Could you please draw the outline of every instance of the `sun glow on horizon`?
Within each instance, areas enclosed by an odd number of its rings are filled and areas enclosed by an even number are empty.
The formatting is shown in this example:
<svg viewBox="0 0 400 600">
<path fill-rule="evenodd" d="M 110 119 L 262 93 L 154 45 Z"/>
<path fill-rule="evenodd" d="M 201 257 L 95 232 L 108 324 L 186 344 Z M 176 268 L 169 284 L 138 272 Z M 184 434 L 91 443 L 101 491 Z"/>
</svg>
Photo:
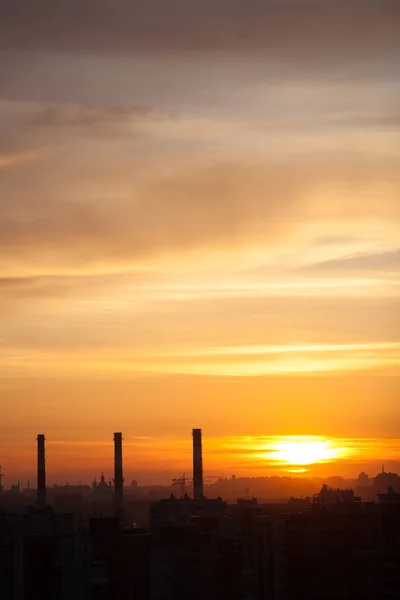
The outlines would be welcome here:
<svg viewBox="0 0 400 600">
<path fill-rule="evenodd" d="M 262 455 L 269 462 L 275 462 L 279 464 L 285 464 L 289 466 L 298 466 L 303 467 L 314 464 L 320 463 L 324 463 L 343 458 L 348 454 L 348 450 L 343 447 L 336 447 L 331 440 L 323 439 L 309 439 L 311 438 L 297 439 L 289 439 L 284 441 L 271 444 L 268 452 Z"/>
</svg>

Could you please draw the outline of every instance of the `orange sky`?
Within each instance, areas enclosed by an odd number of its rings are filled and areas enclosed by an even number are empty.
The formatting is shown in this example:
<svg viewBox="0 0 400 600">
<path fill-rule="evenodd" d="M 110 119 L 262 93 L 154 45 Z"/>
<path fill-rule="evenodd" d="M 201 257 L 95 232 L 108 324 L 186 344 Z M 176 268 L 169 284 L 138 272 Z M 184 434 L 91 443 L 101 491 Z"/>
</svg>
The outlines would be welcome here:
<svg viewBox="0 0 400 600">
<path fill-rule="evenodd" d="M 134 9 L 126 0 L 115 0 L 111 16 L 104 0 L 83 14 L 75 0 L 64 1 L 56 15 L 46 0 L 39 16 L 28 2 L 20 14 L 7 7 L 0 25 L 0 334 L 0 462 L 10 478 L 25 478 L 33 473 L 35 434 L 47 433 L 53 479 L 93 477 L 110 458 L 108 445 L 114 431 L 123 431 L 128 444 L 150 439 L 127 453 L 127 469 L 148 479 L 170 477 L 170 471 L 190 470 L 190 434 L 192 427 L 202 427 L 214 450 L 235 439 L 236 451 L 209 453 L 207 469 L 213 470 L 261 472 L 243 450 L 243 436 L 326 436 L 330 439 L 372 440 L 367 451 L 350 452 L 325 464 L 326 472 L 354 472 L 367 461 L 400 460 L 396 438 L 399 432 L 400 298 L 400 148 L 398 107 L 400 42 L 396 30 L 399 14 L 395 3 L 378 7 L 374 0 L 335 3 L 269 0 L 264 3 L 218 0 L 180 4 L 177 0 L 150 0 Z M 263 465 L 275 469 L 266 456 Z"/>
</svg>

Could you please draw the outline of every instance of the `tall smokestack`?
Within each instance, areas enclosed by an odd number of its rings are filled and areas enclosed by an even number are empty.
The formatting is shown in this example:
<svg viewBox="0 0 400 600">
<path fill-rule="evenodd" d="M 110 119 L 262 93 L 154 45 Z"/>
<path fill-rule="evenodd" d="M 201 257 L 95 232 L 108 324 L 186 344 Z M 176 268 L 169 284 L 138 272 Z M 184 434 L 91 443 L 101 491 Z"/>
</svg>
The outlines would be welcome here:
<svg viewBox="0 0 400 600">
<path fill-rule="evenodd" d="M 37 504 L 38 508 L 42 508 L 46 506 L 46 483 L 45 460 L 45 437 L 42 433 L 37 436 L 37 456 L 38 460 L 37 467 Z"/>
<path fill-rule="evenodd" d="M 202 433 L 201 429 L 193 429 L 192 436 L 193 434 L 193 478 L 194 500 L 200 500 L 203 496 L 203 476 L 202 453 Z"/>
<path fill-rule="evenodd" d="M 115 510 L 117 516 L 122 517 L 123 513 L 123 475 L 122 452 L 122 433 L 114 433 L 114 475 L 115 497 Z"/>
</svg>

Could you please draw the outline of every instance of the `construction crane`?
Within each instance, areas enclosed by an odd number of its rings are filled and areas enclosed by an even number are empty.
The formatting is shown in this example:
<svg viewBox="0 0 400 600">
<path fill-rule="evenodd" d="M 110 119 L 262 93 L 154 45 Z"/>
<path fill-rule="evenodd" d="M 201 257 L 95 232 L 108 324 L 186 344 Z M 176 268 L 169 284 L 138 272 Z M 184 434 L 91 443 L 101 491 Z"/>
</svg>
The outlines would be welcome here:
<svg viewBox="0 0 400 600">
<path fill-rule="evenodd" d="M 172 485 L 175 486 L 180 486 L 180 494 L 182 498 L 184 498 L 186 494 L 186 485 L 192 482 L 193 482 L 193 478 L 189 477 L 186 476 L 186 473 L 184 473 L 178 478 L 174 478 L 172 481 Z M 206 483 L 210 483 L 220 478 L 222 476 L 212 476 L 210 477 L 206 477 L 202 480 Z"/>
<path fill-rule="evenodd" d="M 181 497 L 185 497 L 186 489 L 186 484 L 192 481 L 192 478 L 190 478 L 186 477 L 186 473 L 183 473 L 181 477 L 177 478 L 176 478 L 172 480 L 173 486 L 180 485 Z"/>
</svg>

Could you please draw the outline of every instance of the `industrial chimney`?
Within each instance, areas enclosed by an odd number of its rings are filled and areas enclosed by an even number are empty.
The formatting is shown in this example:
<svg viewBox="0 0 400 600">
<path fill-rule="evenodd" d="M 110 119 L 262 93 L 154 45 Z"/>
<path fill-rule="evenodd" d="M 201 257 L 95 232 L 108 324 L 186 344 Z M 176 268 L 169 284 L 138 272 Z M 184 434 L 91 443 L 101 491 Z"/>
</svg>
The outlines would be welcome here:
<svg viewBox="0 0 400 600">
<path fill-rule="evenodd" d="M 46 507 L 46 483 L 45 460 L 45 437 L 42 433 L 37 436 L 37 456 L 38 460 L 37 467 L 37 506 L 39 509 Z"/>
<path fill-rule="evenodd" d="M 202 453 L 202 433 L 201 429 L 193 429 L 192 436 L 193 434 L 193 479 L 194 499 L 197 501 L 203 499 L 203 476 Z"/>
<path fill-rule="evenodd" d="M 122 433 L 114 433 L 114 477 L 115 499 L 115 508 L 116 516 L 122 517 L 123 513 L 123 476 L 122 453 Z"/>
</svg>

